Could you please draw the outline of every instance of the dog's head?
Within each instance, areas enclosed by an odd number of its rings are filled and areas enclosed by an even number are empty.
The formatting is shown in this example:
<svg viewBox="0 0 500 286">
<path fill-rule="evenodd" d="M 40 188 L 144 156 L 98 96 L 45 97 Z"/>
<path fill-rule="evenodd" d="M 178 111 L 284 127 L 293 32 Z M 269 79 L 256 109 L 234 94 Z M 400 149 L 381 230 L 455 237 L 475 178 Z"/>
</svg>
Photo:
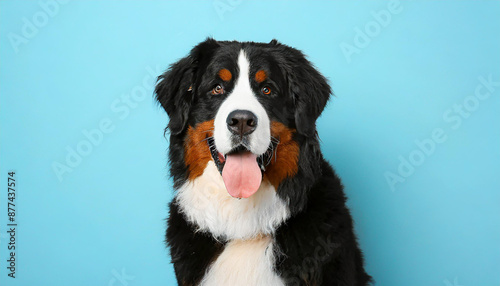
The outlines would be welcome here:
<svg viewBox="0 0 500 286">
<path fill-rule="evenodd" d="M 183 154 L 173 154 L 183 158 L 186 172 L 183 180 L 193 180 L 202 174 L 209 161 L 213 161 L 220 172 L 227 190 L 231 196 L 239 198 L 248 198 L 258 190 L 263 180 L 268 180 L 277 190 L 282 181 L 297 174 L 299 169 L 300 145 L 309 140 L 317 140 L 315 122 L 324 108 L 330 95 L 330 88 L 325 79 L 311 64 L 300 51 L 273 40 L 269 43 L 237 42 L 224 42 L 208 39 L 192 49 L 188 56 L 175 63 L 160 77 L 155 91 L 157 99 L 171 118 L 168 125 L 172 138 L 183 143 Z"/>
</svg>

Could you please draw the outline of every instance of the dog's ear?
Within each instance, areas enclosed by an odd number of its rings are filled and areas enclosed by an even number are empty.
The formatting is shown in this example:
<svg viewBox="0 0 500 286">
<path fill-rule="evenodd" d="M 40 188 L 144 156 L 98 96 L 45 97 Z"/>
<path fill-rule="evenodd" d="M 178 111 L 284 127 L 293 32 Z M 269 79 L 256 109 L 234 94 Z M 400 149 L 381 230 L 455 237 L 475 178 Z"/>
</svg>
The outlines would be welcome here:
<svg viewBox="0 0 500 286">
<path fill-rule="evenodd" d="M 155 89 L 156 99 L 166 111 L 170 119 L 169 120 L 168 128 L 172 134 L 176 135 L 180 133 L 185 129 L 190 108 L 192 100 L 192 82 L 194 78 L 194 73 L 196 66 L 195 61 L 190 55 L 171 65 L 167 71 L 158 77 L 157 85 Z"/>
<path fill-rule="evenodd" d="M 331 89 L 327 82 L 326 78 L 310 63 L 300 51 L 294 49 L 293 58 L 290 71 L 287 76 L 290 93 L 293 99 L 295 106 L 295 124 L 298 133 L 304 135 L 311 137 L 316 135 L 316 128 L 315 124 L 317 119 L 321 114 L 327 103 L 331 93 Z"/>
<path fill-rule="evenodd" d="M 177 135 L 183 132 L 186 128 L 188 118 L 196 90 L 197 73 L 199 69 L 201 62 L 205 61 L 211 55 L 218 44 L 214 39 L 209 38 L 195 47 L 194 47 L 188 55 L 177 62 L 171 65 L 167 71 L 158 77 L 157 84 L 155 90 L 156 98 L 165 110 L 170 118 L 168 128 L 173 135 Z"/>
</svg>

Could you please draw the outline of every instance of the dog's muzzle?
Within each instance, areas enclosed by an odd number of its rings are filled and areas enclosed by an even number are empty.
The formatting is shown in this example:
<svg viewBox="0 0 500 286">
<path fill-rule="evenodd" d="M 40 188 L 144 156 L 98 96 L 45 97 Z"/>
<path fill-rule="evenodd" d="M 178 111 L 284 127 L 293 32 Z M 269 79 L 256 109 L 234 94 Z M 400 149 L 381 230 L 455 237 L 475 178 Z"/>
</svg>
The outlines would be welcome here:
<svg viewBox="0 0 500 286">
<path fill-rule="evenodd" d="M 214 143 L 214 139 L 209 138 L 208 142 L 212 157 L 218 169 L 221 174 L 227 190 L 230 195 L 237 198 L 247 198 L 254 194 L 258 189 L 262 181 L 263 174 L 273 155 L 276 146 L 272 143 L 263 154 L 258 155 L 252 152 L 251 143 L 251 136 L 256 130 L 258 126 L 258 117 L 251 111 L 238 109 L 229 113 L 226 119 L 226 125 L 231 145 L 231 150 L 225 154 L 220 153 L 217 149 Z"/>
</svg>

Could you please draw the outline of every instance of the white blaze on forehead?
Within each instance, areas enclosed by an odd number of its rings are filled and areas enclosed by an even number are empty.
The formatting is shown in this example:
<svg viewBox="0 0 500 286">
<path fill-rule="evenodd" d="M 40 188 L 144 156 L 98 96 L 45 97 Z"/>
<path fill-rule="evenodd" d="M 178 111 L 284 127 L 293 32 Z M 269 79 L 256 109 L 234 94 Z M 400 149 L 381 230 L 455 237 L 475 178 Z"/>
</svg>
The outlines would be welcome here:
<svg viewBox="0 0 500 286">
<path fill-rule="evenodd" d="M 255 154 L 259 155 L 264 153 L 267 149 L 270 143 L 270 121 L 266 111 L 254 94 L 250 84 L 250 64 L 243 50 L 241 50 L 238 59 L 239 75 L 236 81 L 234 89 L 220 107 L 216 115 L 214 124 L 215 128 L 214 133 L 214 139 L 217 150 L 223 154 L 227 153 L 237 146 L 232 146 L 231 139 L 231 133 L 227 127 L 226 121 L 229 114 L 235 110 L 247 110 L 253 113 L 257 118 L 257 127 L 255 131 L 249 135 L 250 151 Z"/>
</svg>

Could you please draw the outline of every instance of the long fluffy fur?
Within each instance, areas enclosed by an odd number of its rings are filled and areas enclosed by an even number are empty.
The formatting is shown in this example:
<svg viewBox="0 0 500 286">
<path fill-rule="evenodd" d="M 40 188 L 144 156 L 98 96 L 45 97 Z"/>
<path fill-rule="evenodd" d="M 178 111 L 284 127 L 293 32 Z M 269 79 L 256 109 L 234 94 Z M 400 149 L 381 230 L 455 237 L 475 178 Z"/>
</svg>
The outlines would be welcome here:
<svg viewBox="0 0 500 286">
<path fill-rule="evenodd" d="M 273 40 L 269 44 L 248 42 L 222 42 L 208 39 L 195 47 L 187 56 L 171 66 L 159 79 L 156 89 L 156 98 L 169 115 L 170 142 L 169 155 L 170 170 L 177 193 L 176 198 L 171 202 L 166 237 L 179 285 L 196 285 L 211 280 L 210 269 L 224 266 L 230 259 L 217 260 L 230 252 L 223 251 L 237 244 L 244 253 L 245 244 L 241 241 L 258 240 L 255 244 L 249 243 L 248 247 L 262 246 L 261 242 L 266 241 L 269 245 L 271 269 L 284 285 L 368 285 L 372 279 L 364 270 L 362 254 L 355 238 L 352 218 L 345 204 L 346 200 L 340 180 L 322 155 L 315 125 L 331 94 L 330 88 L 326 80 L 305 57 L 302 52 Z M 233 77 L 238 78 L 237 57 L 242 49 L 255 66 L 264 66 L 270 71 L 281 97 L 258 98 L 269 114 L 271 121 L 279 123 L 293 131 L 290 138 L 298 147 L 296 171 L 279 181 L 277 187 L 267 186 L 274 196 L 255 197 L 250 205 L 259 204 L 251 216 L 240 219 L 241 214 L 230 213 L 239 207 L 245 207 L 243 202 L 224 200 L 234 200 L 225 193 L 219 194 L 221 181 L 212 160 L 208 163 L 205 172 L 212 172 L 190 181 L 190 172 L 185 160 L 187 129 L 214 119 L 218 109 L 224 101 L 224 97 L 210 97 L 206 94 L 213 84 L 208 74 L 217 70 L 220 63 L 224 63 L 226 68 L 234 71 Z M 210 183 L 216 186 L 207 208 L 199 208 L 196 201 Z M 273 206 L 283 205 L 279 219 L 271 221 L 275 216 L 266 217 L 266 202 L 278 200 Z M 214 213 L 232 203 L 227 217 L 221 220 Z M 255 219 L 255 224 L 242 225 L 246 218 Z M 200 211 L 208 217 L 205 221 L 199 221 Z M 225 88 L 230 91 L 234 87 L 229 82 Z M 247 229 L 248 235 L 241 236 L 242 229 Z M 230 229 L 240 224 L 240 230 Z M 252 257 L 257 261 L 263 257 Z M 209 183 L 206 178 L 213 178 Z"/>
</svg>

